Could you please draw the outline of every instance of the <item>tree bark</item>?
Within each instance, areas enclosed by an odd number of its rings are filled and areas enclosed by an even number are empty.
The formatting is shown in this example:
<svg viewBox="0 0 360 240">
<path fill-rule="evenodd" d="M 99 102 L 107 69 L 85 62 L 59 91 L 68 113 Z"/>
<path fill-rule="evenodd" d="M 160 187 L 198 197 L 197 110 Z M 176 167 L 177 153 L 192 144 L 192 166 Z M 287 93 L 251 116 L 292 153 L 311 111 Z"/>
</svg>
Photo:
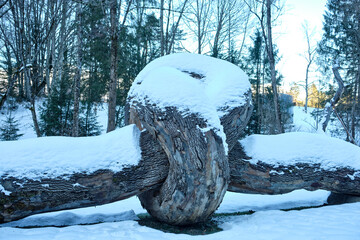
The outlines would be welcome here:
<svg viewBox="0 0 360 240">
<path fill-rule="evenodd" d="M 164 30 L 164 25 L 163 27 L 164 21 L 164 0 L 160 0 L 160 46 L 161 50 L 160 55 L 163 56 L 164 56 L 165 47 Z"/>
<path fill-rule="evenodd" d="M 154 106 L 134 102 L 130 107 L 130 123 L 136 123 L 138 127 L 147 129 L 150 133 L 160 144 L 164 150 L 170 163 L 168 175 L 165 181 L 159 189 L 150 190 L 138 196 L 143 206 L 154 217 L 161 221 L 176 225 L 186 225 L 205 221 L 219 206 L 225 194 L 228 185 L 229 173 L 228 164 L 222 139 L 211 129 L 204 132 L 200 129 L 207 127 L 206 120 L 194 114 L 190 114 L 184 117 L 175 107 L 166 107 L 166 111 L 160 111 Z"/>
<path fill-rule="evenodd" d="M 329 120 L 330 122 L 330 118 L 332 111 L 332 110 L 340 99 L 342 94 L 344 90 L 344 84 L 342 79 L 339 73 L 338 68 L 339 70 L 339 65 L 337 64 L 335 64 L 332 69 L 334 74 L 334 76 L 339 86 L 334 96 L 330 101 L 331 102 L 327 103 L 324 109 L 324 119 L 322 123 L 322 129 L 325 133 Z"/>
<path fill-rule="evenodd" d="M 267 0 L 266 3 L 266 17 L 267 23 L 266 21 L 267 33 L 267 47 L 266 47 L 268 55 L 269 63 L 270 64 L 271 76 L 273 94 L 275 117 L 275 123 L 277 130 L 278 133 L 284 133 L 284 131 L 281 120 L 281 115 L 279 101 L 278 97 L 277 84 L 276 78 L 275 61 L 273 48 L 272 35 L 272 29 L 271 14 L 271 10 L 272 0 Z"/>
<path fill-rule="evenodd" d="M 321 168 L 319 164 L 299 163 L 295 165 L 281 166 L 275 166 L 260 162 L 253 164 L 248 160 L 252 159 L 246 155 L 240 143 L 237 143 L 229 154 L 229 161 L 231 178 L 228 191 L 245 193 L 266 194 L 281 194 L 290 192 L 299 189 L 305 189 L 311 191 L 321 189 L 330 191 L 341 194 L 355 195 L 360 196 L 360 174 L 356 174 L 359 169 L 340 167 L 333 171 L 325 170 Z"/>
<path fill-rule="evenodd" d="M 100 169 L 92 174 L 80 173 L 76 173 L 70 176 L 61 177 L 53 179 L 48 178 L 37 181 L 25 178 L 18 179 L 10 176 L 0 176 L 0 183 L 6 190 L 12 192 L 9 196 L 0 191 L 0 223 L 12 221 L 34 214 L 45 212 L 83 207 L 99 205 L 125 199 L 143 192 L 160 186 L 167 176 L 169 165 L 165 154 L 160 145 L 156 143 L 148 132 L 142 132 L 140 139 L 140 146 L 142 150 L 142 158 L 138 165 L 125 168 L 119 172 L 113 172 L 107 169 Z"/>
<path fill-rule="evenodd" d="M 142 193 L 142 199 L 152 193 L 157 193 L 168 175 L 169 169 L 169 163 L 166 153 L 149 132 L 143 131 L 140 137 L 140 146 L 142 150 L 142 158 L 138 165 L 125 168 L 120 172 L 115 173 L 107 169 L 102 169 L 90 174 L 76 173 L 66 178 L 46 179 L 35 181 L 25 178 L 19 179 L 9 176 L 0 176 L 0 183 L 6 191 L 10 191 L 9 196 L 0 191 L 0 223 L 12 221 L 31 215 L 44 212 L 100 205 L 124 199 Z M 360 174 L 353 174 L 360 169 L 339 168 L 335 171 L 325 171 L 318 166 L 300 163 L 296 165 L 275 167 L 261 162 L 251 164 L 241 145 L 237 143 L 229 153 L 228 159 L 230 168 L 230 179 L 228 191 L 258 194 L 281 194 L 300 189 L 306 189 L 311 191 L 321 189 L 327 190 L 340 195 L 360 196 Z M 353 176 L 352 180 L 349 176 Z"/>
<path fill-rule="evenodd" d="M 116 106 L 117 74 L 117 60 L 118 38 L 118 32 L 117 34 L 118 29 L 117 8 L 117 0 L 112 0 L 110 4 L 110 29 L 111 47 L 110 51 L 111 51 L 110 79 L 109 96 L 108 115 L 108 119 L 107 132 L 113 131 L 115 129 L 116 117 Z"/>
<path fill-rule="evenodd" d="M 78 137 L 79 135 L 79 121 L 80 89 L 80 85 L 82 69 L 82 3 L 78 1 L 77 6 L 76 12 L 77 26 L 77 71 L 74 80 L 73 95 L 74 93 L 74 101 L 73 116 L 72 135 L 74 137 Z"/>
</svg>

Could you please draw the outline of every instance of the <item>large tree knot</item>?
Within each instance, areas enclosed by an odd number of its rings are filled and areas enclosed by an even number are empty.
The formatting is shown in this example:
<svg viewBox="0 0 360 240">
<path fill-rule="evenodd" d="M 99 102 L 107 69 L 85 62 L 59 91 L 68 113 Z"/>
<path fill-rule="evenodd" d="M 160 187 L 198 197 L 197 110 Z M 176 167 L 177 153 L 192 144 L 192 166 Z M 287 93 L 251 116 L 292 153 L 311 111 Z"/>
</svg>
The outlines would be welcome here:
<svg viewBox="0 0 360 240">
<path fill-rule="evenodd" d="M 206 220 L 219 206 L 227 189 L 229 180 L 229 166 L 227 156 L 227 152 L 235 145 L 248 121 L 252 110 L 250 85 L 244 72 L 234 65 L 224 61 L 196 54 L 174 54 L 157 59 L 146 66 L 139 74 L 130 90 L 127 102 L 129 114 L 126 118 L 129 123 L 134 123 L 142 130 L 148 131 L 152 136 L 154 141 L 159 142 L 166 154 L 170 165 L 168 176 L 162 186 L 158 189 L 145 192 L 139 196 L 142 204 L 152 216 L 160 220 L 171 224 L 180 225 L 192 224 Z"/>
</svg>

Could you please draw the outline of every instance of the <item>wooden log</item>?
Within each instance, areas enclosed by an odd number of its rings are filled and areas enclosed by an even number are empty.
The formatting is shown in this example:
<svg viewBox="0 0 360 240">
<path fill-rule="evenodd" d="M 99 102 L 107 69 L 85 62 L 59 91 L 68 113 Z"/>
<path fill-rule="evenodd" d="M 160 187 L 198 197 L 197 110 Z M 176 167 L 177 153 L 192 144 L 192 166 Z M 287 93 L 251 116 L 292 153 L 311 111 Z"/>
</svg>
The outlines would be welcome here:
<svg viewBox="0 0 360 240">
<path fill-rule="evenodd" d="M 251 103 L 251 90 L 245 92 L 243 96 L 242 96 L 245 100 L 243 105 L 238 106 L 228 110 L 226 114 L 224 114 L 220 119 L 222 127 L 223 125 L 224 132 L 226 136 L 226 143 L 227 141 L 229 151 L 232 149 L 244 133 L 244 130 L 251 116 L 253 110 L 253 106 Z"/>
<path fill-rule="evenodd" d="M 229 177 L 229 168 L 222 140 L 212 129 L 204 131 L 207 127 L 206 121 L 195 114 L 189 114 L 184 117 L 176 108 L 170 107 L 166 107 L 166 111 L 160 111 L 155 106 L 139 104 L 133 102 L 130 115 L 130 123 L 137 123 L 147 129 L 157 140 L 165 151 L 170 164 L 167 178 L 160 188 L 148 191 L 139 195 L 142 206 L 154 217 L 161 221 L 176 225 L 186 225 L 204 221 L 218 208 L 227 189 Z"/>
<path fill-rule="evenodd" d="M 83 207 L 94 206 L 121 200 L 160 186 L 166 177 L 169 165 L 165 154 L 160 145 L 153 140 L 151 135 L 146 132 L 142 132 L 140 138 L 140 146 L 142 150 L 142 158 L 138 165 L 124 168 L 119 172 L 114 172 L 108 169 L 100 169 L 92 174 L 80 173 L 76 173 L 64 178 L 61 176 L 57 178 L 43 178 L 39 181 L 26 178 L 16 178 L 9 176 L 0 176 L 0 185 L 6 190 L 0 193 L 0 223 L 12 221 L 34 214 L 45 212 Z"/>
<path fill-rule="evenodd" d="M 305 189 L 311 191 L 321 189 L 331 191 L 335 193 L 342 194 L 355 195 L 360 196 L 360 174 L 356 174 L 360 170 L 349 167 L 339 167 L 334 170 L 326 170 L 321 168 L 319 164 L 310 164 L 305 162 L 292 165 L 284 165 L 275 166 L 259 161 L 254 165 L 248 160 L 252 159 L 246 155 L 239 141 L 229 153 L 229 160 L 231 180 L 229 186 L 228 191 L 244 193 L 267 194 L 281 194 L 290 192 L 299 189 Z"/>
<path fill-rule="evenodd" d="M 160 145 L 156 143 L 150 134 L 142 131 L 140 139 L 142 152 L 142 159 L 138 165 L 123 169 L 121 172 L 115 173 L 109 170 L 103 169 L 88 175 L 77 173 L 65 179 L 43 179 L 39 181 L 33 181 L 29 179 L 17 179 L 10 177 L 0 177 L 0 183 L 4 190 L 0 192 L 0 223 L 12 221 L 37 213 L 100 205 L 127 198 L 147 191 L 156 192 L 162 185 L 167 176 L 169 165 L 166 155 Z M 324 171 L 315 165 L 301 164 L 294 166 L 280 166 L 276 167 L 260 162 L 251 165 L 250 158 L 244 152 L 242 147 L 238 142 L 229 153 L 230 179 L 228 191 L 258 194 L 281 194 L 300 189 L 306 189 L 311 191 L 321 189 L 331 191 L 340 195 L 360 196 L 360 176 L 354 173 L 358 170 L 348 168 L 339 168 L 335 171 Z"/>
<path fill-rule="evenodd" d="M 229 168 L 226 154 L 233 146 L 242 133 L 250 117 L 252 110 L 250 85 L 245 74 L 235 65 L 213 58 L 200 55 L 188 54 L 180 54 L 163 57 L 155 60 L 145 67 L 139 74 L 129 92 L 126 109 L 129 114 L 125 116 L 126 121 L 136 124 L 139 129 L 145 129 L 150 132 L 166 152 L 170 165 L 168 176 L 161 188 L 149 191 L 139 195 L 142 204 L 152 216 L 161 221 L 177 225 L 185 225 L 205 221 L 218 207 L 226 191 L 229 177 Z"/>
</svg>

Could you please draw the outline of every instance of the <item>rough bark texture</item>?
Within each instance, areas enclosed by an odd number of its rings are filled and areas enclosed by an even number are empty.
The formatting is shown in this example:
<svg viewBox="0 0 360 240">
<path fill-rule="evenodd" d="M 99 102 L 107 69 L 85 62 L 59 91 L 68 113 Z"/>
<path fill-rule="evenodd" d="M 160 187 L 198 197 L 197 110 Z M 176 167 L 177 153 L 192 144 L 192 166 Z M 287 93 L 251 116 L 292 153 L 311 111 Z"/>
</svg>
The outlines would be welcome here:
<svg viewBox="0 0 360 240">
<path fill-rule="evenodd" d="M 117 174 L 105 169 L 87 175 L 80 173 L 70 176 L 66 179 L 61 178 L 55 179 L 43 179 L 41 182 L 2 176 L 0 180 L 0 184 L 8 191 L 12 192 L 9 196 L 0 191 L 0 223 L 16 220 L 34 214 L 44 212 L 99 205 L 123 199 L 148 191 L 140 196 L 146 200 L 153 196 L 149 195 L 158 193 L 169 172 L 169 164 L 167 156 L 160 146 L 148 132 L 141 132 L 141 139 L 142 159 L 137 166 L 130 166 Z M 359 200 L 360 196 L 360 176 L 353 173 L 358 170 L 346 168 L 340 168 L 335 171 L 325 171 L 315 166 L 300 164 L 296 166 L 280 166 L 276 168 L 261 162 L 254 164 L 250 163 L 240 144 L 236 144 L 233 149 L 229 152 L 230 180 L 228 191 L 261 194 L 280 194 L 299 189 L 306 189 L 311 191 L 321 189 L 328 190 L 333 192 L 329 199 L 330 204 Z M 353 180 L 347 175 L 354 176 Z M 282 172 L 285 174 L 276 174 Z"/>
<path fill-rule="evenodd" d="M 342 94 L 344 91 L 344 84 L 342 79 L 339 73 L 338 68 L 339 70 L 339 65 L 337 64 L 335 64 L 332 69 L 333 71 L 334 76 L 339 86 L 334 96 L 330 101 L 331 102 L 327 103 L 324 109 L 324 119 L 322 123 L 322 129 L 325 133 L 329 120 L 330 122 L 330 117 L 333 109 L 340 99 Z"/>
<path fill-rule="evenodd" d="M 166 177 L 168 170 L 168 164 L 166 156 L 159 145 L 153 140 L 151 135 L 146 132 L 142 132 L 141 135 L 140 145 L 142 150 L 142 158 L 138 165 L 125 168 L 120 172 L 115 173 L 106 169 L 99 170 L 91 174 L 77 173 L 66 178 L 44 179 L 40 181 L 36 181 L 24 178 L 22 179 L 17 179 L 10 176 L 1 176 L 0 183 L 6 190 L 12 193 L 7 195 L 0 191 L 0 223 L 16 220 L 37 213 L 68 209 L 99 205 L 116 201 L 136 195 L 144 191 L 160 186 Z"/>
<path fill-rule="evenodd" d="M 360 175 L 353 174 L 359 169 L 343 168 L 339 168 L 334 171 L 325 170 L 320 168 L 319 164 L 315 164 L 311 165 L 306 163 L 301 163 L 294 165 L 276 167 L 262 162 L 256 164 L 252 164 L 248 161 L 250 159 L 244 152 L 239 142 L 229 154 L 229 160 L 231 180 L 228 190 L 235 192 L 247 193 L 266 194 L 281 194 L 290 192 L 297 189 L 304 189 L 312 191 L 322 189 L 341 194 L 357 195 L 360 196 Z"/>
<path fill-rule="evenodd" d="M 110 32 L 111 46 L 110 73 L 109 96 L 108 115 L 108 119 L 107 132 L 115 130 L 116 126 L 116 99 L 117 91 L 116 93 L 117 87 L 117 69 L 118 65 L 117 62 L 118 58 L 117 54 L 118 50 L 118 34 L 117 30 L 118 26 L 117 11 L 117 0 L 112 0 L 110 3 Z"/>
<path fill-rule="evenodd" d="M 226 136 L 226 141 L 228 145 L 229 150 L 231 150 L 244 133 L 244 130 L 251 116 L 253 108 L 251 101 L 251 90 L 244 94 L 245 101 L 244 105 L 231 109 L 229 112 L 220 118 L 221 125 L 223 126 L 224 132 Z"/>
<path fill-rule="evenodd" d="M 185 225 L 205 221 L 219 206 L 227 189 L 229 176 L 229 168 L 222 139 L 215 134 L 213 130 L 208 130 L 204 132 L 200 129 L 207 127 L 206 121 L 195 114 L 191 114 L 184 117 L 175 107 L 167 107 L 165 111 L 161 111 L 153 105 L 144 105 L 134 102 L 130 109 L 130 123 L 135 123 L 139 128 L 143 127 L 151 133 L 161 145 L 165 152 L 170 163 L 168 176 L 162 186 L 158 189 L 151 190 L 139 195 L 140 200 L 144 208 L 154 217 L 161 221 L 176 225 Z"/>
</svg>

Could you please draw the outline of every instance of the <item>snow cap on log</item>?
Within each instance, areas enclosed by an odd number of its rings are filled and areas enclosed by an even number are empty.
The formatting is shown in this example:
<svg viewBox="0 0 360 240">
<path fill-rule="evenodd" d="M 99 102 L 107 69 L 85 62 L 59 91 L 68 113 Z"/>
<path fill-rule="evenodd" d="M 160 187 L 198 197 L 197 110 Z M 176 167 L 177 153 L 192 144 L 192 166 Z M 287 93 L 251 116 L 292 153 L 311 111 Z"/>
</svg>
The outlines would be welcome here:
<svg viewBox="0 0 360 240">
<path fill-rule="evenodd" d="M 140 102 L 144 104 L 154 104 L 159 108 L 164 108 L 167 106 L 171 106 L 175 107 L 184 115 L 192 113 L 198 114 L 203 118 L 207 120 L 207 128 L 213 128 L 218 135 L 223 138 L 224 144 L 227 137 L 225 146 L 227 151 L 227 143 L 230 150 L 239 138 L 249 119 L 252 111 L 251 96 L 251 86 L 245 73 L 237 66 L 223 60 L 197 54 L 182 53 L 165 56 L 157 59 L 148 64 L 139 74 L 135 80 L 129 92 L 130 106 L 134 102 Z"/>
</svg>

